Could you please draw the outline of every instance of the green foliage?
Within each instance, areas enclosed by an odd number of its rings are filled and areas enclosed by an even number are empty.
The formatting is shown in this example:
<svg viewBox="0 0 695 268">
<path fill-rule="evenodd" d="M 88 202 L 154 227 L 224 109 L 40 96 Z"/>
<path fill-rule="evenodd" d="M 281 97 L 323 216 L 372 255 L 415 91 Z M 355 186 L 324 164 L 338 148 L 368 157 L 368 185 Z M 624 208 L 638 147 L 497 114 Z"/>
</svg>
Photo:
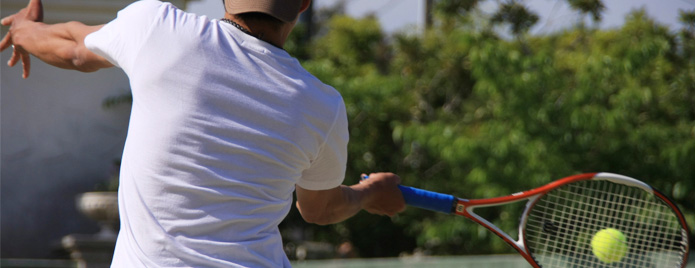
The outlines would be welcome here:
<svg viewBox="0 0 695 268">
<path fill-rule="evenodd" d="M 434 8 L 436 12 L 442 16 L 442 18 L 450 18 L 462 16 L 465 16 L 475 9 L 482 0 L 441 0 L 436 2 Z"/>
<path fill-rule="evenodd" d="M 310 56 L 310 47 L 303 45 L 308 38 L 308 29 L 307 25 L 303 24 L 296 25 L 291 34 L 285 43 L 284 48 L 288 53 L 301 60 L 307 60 Z"/>
<path fill-rule="evenodd" d="M 368 71 L 361 68 L 370 68 L 379 64 L 387 56 L 384 52 L 383 34 L 376 18 L 370 18 L 359 20 L 346 16 L 338 15 L 329 21 L 329 28 L 331 29 L 326 35 L 319 38 L 313 48 L 314 57 L 323 60 L 327 60 L 334 66 L 341 69 L 345 77 L 352 77 L 361 75 Z"/>
<path fill-rule="evenodd" d="M 484 198 L 505 195 L 539 186 L 552 180 L 579 173 L 604 171 L 618 173 L 644 180 L 672 197 L 686 214 L 691 226 L 695 226 L 695 109 L 695 43 L 692 11 L 681 14 L 685 26 L 679 33 L 655 23 L 642 11 L 634 11 L 621 29 L 586 31 L 580 28 L 545 36 L 532 36 L 522 40 L 506 40 L 487 30 L 467 26 L 468 20 L 448 20 L 420 36 L 394 35 L 389 44 L 373 17 L 360 20 L 337 16 L 329 22 L 330 32 L 314 42 L 304 66 L 323 81 L 337 88 L 344 96 L 350 122 L 351 139 L 346 184 L 356 183 L 361 172 L 392 171 L 401 175 L 404 184 L 469 198 Z M 317 227 L 314 231 L 330 242 L 352 241 L 363 257 L 393 256 L 419 248 L 431 254 L 484 254 L 513 252 L 504 242 L 483 228 L 465 219 L 411 208 L 392 220 L 363 213 L 332 228 Z M 486 209 L 478 213 L 515 236 L 520 203 L 516 209 Z M 439 6 L 457 6 L 456 16 L 473 10 L 469 1 L 438 1 Z M 600 12 L 599 1 L 570 1 L 588 12 Z M 501 21 L 512 22 L 506 14 Z"/>
<path fill-rule="evenodd" d="M 511 27 L 511 32 L 516 36 L 526 33 L 533 25 L 537 23 L 539 19 L 538 15 L 529 10 L 522 4 L 515 0 L 509 0 L 501 4 L 499 10 L 492 16 L 491 21 L 494 23 L 509 23 Z"/>
<path fill-rule="evenodd" d="M 601 12 L 605 10 L 605 6 L 603 4 L 601 0 L 568 0 L 570 7 L 576 10 L 585 15 L 591 14 L 593 21 L 600 21 L 602 17 Z"/>
</svg>

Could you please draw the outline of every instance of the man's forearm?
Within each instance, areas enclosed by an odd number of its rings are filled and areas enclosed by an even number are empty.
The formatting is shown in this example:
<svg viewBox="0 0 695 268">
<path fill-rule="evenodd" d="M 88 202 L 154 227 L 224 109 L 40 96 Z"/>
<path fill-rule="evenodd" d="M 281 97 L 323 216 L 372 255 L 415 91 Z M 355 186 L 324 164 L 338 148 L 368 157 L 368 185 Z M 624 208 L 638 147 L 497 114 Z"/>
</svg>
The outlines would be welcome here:
<svg viewBox="0 0 695 268">
<path fill-rule="evenodd" d="M 358 185 L 350 186 L 342 185 L 333 189 L 322 191 L 322 198 L 310 198 L 314 201 L 302 204 L 298 203 L 297 207 L 305 220 L 308 222 L 323 225 L 337 223 L 352 217 L 362 209 L 361 202 L 365 194 L 363 189 L 354 189 Z"/>
<path fill-rule="evenodd" d="M 70 22 L 50 25 L 38 22 L 25 21 L 13 34 L 13 43 L 43 61 L 54 66 L 66 69 L 71 69 L 86 72 L 95 71 L 99 69 L 112 66 L 108 61 L 88 50 L 84 44 L 84 38 L 89 34 L 101 28 L 103 26 L 88 26 L 78 22 Z"/>
<path fill-rule="evenodd" d="M 365 210 L 372 214 L 392 216 L 401 211 L 406 207 L 401 193 L 398 187 L 400 180 L 395 174 L 386 173 L 370 174 L 370 179 L 351 186 L 342 185 L 333 189 L 316 191 L 307 190 L 297 187 L 297 206 L 304 219 L 309 222 L 319 224 L 330 224 L 340 222 L 353 216 L 361 210 Z"/>
</svg>

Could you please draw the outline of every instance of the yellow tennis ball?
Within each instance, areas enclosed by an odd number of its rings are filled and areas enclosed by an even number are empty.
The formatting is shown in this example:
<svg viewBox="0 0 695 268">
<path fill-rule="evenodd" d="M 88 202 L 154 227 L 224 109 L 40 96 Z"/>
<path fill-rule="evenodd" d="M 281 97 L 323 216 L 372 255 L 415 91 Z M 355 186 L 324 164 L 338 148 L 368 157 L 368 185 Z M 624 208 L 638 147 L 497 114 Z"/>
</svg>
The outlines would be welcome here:
<svg viewBox="0 0 695 268">
<path fill-rule="evenodd" d="M 627 253 L 628 249 L 626 238 L 623 233 L 616 229 L 612 228 L 607 228 L 601 230 L 594 235 L 591 240 L 592 253 L 602 262 L 607 263 L 619 262 Z"/>
</svg>

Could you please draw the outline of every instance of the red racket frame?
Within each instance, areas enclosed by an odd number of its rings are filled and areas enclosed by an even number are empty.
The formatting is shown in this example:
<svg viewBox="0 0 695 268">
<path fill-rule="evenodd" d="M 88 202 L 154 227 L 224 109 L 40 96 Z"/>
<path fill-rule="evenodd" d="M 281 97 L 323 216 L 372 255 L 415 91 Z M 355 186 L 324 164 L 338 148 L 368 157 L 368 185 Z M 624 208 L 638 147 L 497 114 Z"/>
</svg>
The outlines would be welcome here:
<svg viewBox="0 0 695 268">
<path fill-rule="evenodd" d="M 563 178 L 534 189 L 513 194 L 508 196 L 483 199 L 458 199 L 455 205 L 454 214 L 468 218 L 483 226 L 497 235 L 517 251 L 531 264 L 537 268 L 541 268 L 528 251 L 524 240 L 525 232 L 524 227 L 527 216 L 530 210 L 535 204 L 537 200 L 548 192 L 554 189 L 570 183 L 588 180 L 606 180 L 638 187 L 655 195 L 673 209 L 681 224 L 685 228 L 688 238 L 690 234 L 684 217 L 673 201 L 663 194 L 650 186 L 644 183 L 634 179 L 620 175 L 609 173 L 586 173 Z M 495 206 L 522 201 L 523 200 L 529 200 L 526 205 L 519 227 L 519 237 L 516 241 L 509 235 L 487 220 L 477 215 L 472 211 L 476 208 Z M 684 268 L 687 264 L 688 253 L 686 253 L 683 263 Z M 689 252 L 689 244 L 686 244 L 686 251 Z"/>
</svg>

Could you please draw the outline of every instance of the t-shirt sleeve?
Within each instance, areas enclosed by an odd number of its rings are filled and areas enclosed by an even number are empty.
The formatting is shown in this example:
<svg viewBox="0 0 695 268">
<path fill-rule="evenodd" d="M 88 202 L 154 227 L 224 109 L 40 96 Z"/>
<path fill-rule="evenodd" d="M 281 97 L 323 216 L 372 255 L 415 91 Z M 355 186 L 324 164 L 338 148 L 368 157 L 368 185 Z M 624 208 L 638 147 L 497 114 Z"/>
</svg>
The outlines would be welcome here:
<svg viewBox="0 0 695 268">
<path fill-rule="evenodd" d="M 85 39 L 85 45 L 91 51 L 103 57 L 116 66 L 121 68 L 127 71 L 136 61 L 140 48 L 148 37 L 159 12 L 164 12 L 166 3 L 153 0 L 143 0 L 134 2 L 122 10 L 118 12 L 117 18 L 106 24 L 99 30 L 88 35 Z"/>
<path fill-rule="evenodd" d="M 325 143 L 321 148 L 318 155 L 309 168 L 304 171 L 298 185 L 303 188 L 309 190 L 324 190 L 333 188 L 342 184 L 345 175 L 347 158 L 347 146 L 349 138 L 347 119 L 344 103 L 341 101 L 334 124 L 327 136 Z"/>
</svg>

